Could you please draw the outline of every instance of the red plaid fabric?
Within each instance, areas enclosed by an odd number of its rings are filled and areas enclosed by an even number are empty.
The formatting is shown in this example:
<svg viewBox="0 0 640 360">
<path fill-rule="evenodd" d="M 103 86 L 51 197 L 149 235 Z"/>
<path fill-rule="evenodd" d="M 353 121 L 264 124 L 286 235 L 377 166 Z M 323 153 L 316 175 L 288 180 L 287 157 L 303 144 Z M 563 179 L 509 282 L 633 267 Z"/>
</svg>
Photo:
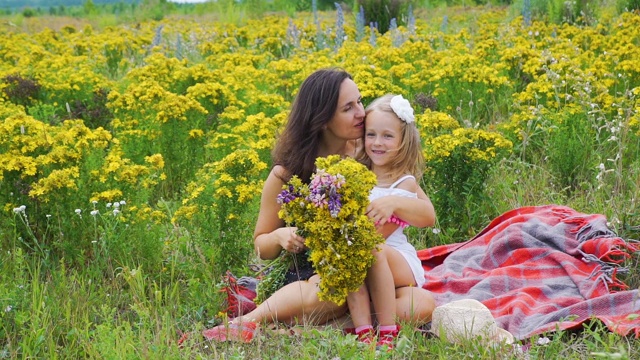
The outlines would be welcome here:
<svg viewBox="0 0 640 360">
<path fill-rule="evenodd" d="M 225 279 L 226 284 L 222 291 L 226 292 L 227 297 L 226 301 L 227 305 L 226 311 L 228 316 L 232 318 L 248 313 L 255 309 L 257 305 L 252 301 L 256 296 L 256 288 L 258 280 L 254 278 L 246 277 L 242 277 L 238 279 L 228 270 Z"/>
<path fill-rule="evenodd" d="M 633 331 L 640 338 L 640 295 L 638 289 L 631 290 L 615 276 L 623 270 L 622 262 L 639 250 L 638 244 L 621 239 L 607 227 L 605 216 L 596 214 L 588 215 L 563 206 L 548 205 L 536 207 L 525 207 L 508 211 L 495 219 L 475 237 L 466 242 L 435 247 L 417 251 L 426 272 L 425 288 L 434 294 L 437 304 L 468 298 L 479 300 L 490 309 L 499 325 L 510 332 L 518 339 L 523 339 L 545 332 L 578 327 L 590 319 L 599 319 L 613 332 L 626 335 Z"/>
</svg>

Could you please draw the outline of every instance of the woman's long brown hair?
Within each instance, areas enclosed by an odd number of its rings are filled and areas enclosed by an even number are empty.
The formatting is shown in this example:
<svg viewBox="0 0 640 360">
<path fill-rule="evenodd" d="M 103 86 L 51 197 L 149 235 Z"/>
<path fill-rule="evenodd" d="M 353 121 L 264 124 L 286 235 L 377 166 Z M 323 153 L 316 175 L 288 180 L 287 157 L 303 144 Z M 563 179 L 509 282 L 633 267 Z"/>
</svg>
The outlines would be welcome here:
<svg viewBox="0 0 640 360">
<path fill-rule="evenodd" d="M 333 117 L 337 108 L 340 86 L 345 79 L 352 79 L 351 75 L 342 69 L 334 68 L 317 70 L 304 80 L 294 101 L 284 130 L 279 136 L 275 147 L 272 153 L 273 164 L 283 166 L 287 172 L 282 180 L 287 181 L 294 175 L 298 176 L 303 182 L 308 183 L 315 169 L 315 161 L 318 155 L 319 145 L 324 127 Z"/>
</svg>

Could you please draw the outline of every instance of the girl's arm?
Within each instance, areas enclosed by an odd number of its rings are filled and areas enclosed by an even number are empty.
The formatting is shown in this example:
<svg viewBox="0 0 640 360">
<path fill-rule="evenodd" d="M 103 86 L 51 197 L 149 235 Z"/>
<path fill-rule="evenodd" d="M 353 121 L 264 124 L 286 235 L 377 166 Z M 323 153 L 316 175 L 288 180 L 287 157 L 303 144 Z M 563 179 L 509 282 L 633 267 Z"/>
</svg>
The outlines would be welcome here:
<svg viewBox="0 0 640 360">
<path fill-rule="evenodd" d="M 297 227 L 285 227 L 285 223 L 277 216 L 281 206 L 277 202 L 277 197 L 282 190 L 284 183 L 278 176 L 284 174 L 284 167 L 275 165 L 264 184 L 261 198 L 260 209 L 254 233 L 254 244 L 255 250 L 261 259 L 274 259 L 279 255 L 282 249 L 292 252 L 301 252 L 304 248 L 304 239 L 296 234 Z"/>
<path fill-rule="evenodd" d="M 396 216 L 410 225 L 421 228 L 434 225 L 436 217 L 434 208 L 430 200 L 426 194 L 418 185 L 414 179 L 408 178 L 397 186 L 402 189 L 417 193 L 418 198 L 413 198 L 398 196 L 385 196 L 372 201 L 367 208 L 367 213 L 372 220 L 382 226 L 386 224 L 391 216 L 395 214 Z"/>
</svg>

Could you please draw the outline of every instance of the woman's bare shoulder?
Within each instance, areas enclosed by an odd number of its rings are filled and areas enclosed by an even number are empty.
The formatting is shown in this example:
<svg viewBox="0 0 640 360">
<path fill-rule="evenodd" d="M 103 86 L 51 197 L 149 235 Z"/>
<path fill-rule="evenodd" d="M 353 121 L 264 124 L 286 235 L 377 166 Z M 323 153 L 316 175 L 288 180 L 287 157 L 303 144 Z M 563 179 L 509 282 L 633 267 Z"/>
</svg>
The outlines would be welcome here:
<svg viewBox="0 0 640 360">
<path fill-rule="evenodd" d="M 281 165 L 274 165 L 269 175 L 269 177 L 275 177 L 282 180 L 286 178 L 287 176 L 287 171 L 285 167 Z"/>
<path fill-rule="evenodd" d="M 288 172 L 283 166 L 279 165 L 275 165 L 271 170 L 264 184 L 264 191 L 270 191 L 268 190 L 276 191 L 280 191 L 282 187 L 285 183 L 288 176 Z"/>
</svg>

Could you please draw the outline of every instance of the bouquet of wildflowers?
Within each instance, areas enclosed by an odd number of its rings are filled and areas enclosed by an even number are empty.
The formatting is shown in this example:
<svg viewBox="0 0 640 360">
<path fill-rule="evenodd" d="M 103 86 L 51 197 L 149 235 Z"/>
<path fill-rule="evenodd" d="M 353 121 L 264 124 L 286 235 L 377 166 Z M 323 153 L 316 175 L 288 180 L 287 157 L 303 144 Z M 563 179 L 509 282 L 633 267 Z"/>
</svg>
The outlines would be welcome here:
<svg viewBox="0 0 640 360">
<path fill-rule="evenodd" d="M 378 245 L 384 243 L 383 237 L 377 232 L 373 223 L 365 214 L 369 201 L 369 193 L 376 183 L 376 176 L 363 165 L 350 158 L 342 159 L 335 155 L 316 159 L 316 171 L 308 185 L 295 176 L 286 184 L 278 198 L 281 208 L 278 216 L 289 225 L 298 227 L 301 236 L 305 237 L 311 263 L 321 279 L 319 296 L 320 300 L 343 304 L 346 300 L 347 294 L 358 289 L 364 282 L 368 270 L 374 261 L 372 250 Z M 279 259 L 291 260 L 292 256 L 284 253 Z M 273 264 L 273 268 L 283 268 L 281 264 Z M 268 285 L 274 279 L 264 279 Z"/>
</svg>

